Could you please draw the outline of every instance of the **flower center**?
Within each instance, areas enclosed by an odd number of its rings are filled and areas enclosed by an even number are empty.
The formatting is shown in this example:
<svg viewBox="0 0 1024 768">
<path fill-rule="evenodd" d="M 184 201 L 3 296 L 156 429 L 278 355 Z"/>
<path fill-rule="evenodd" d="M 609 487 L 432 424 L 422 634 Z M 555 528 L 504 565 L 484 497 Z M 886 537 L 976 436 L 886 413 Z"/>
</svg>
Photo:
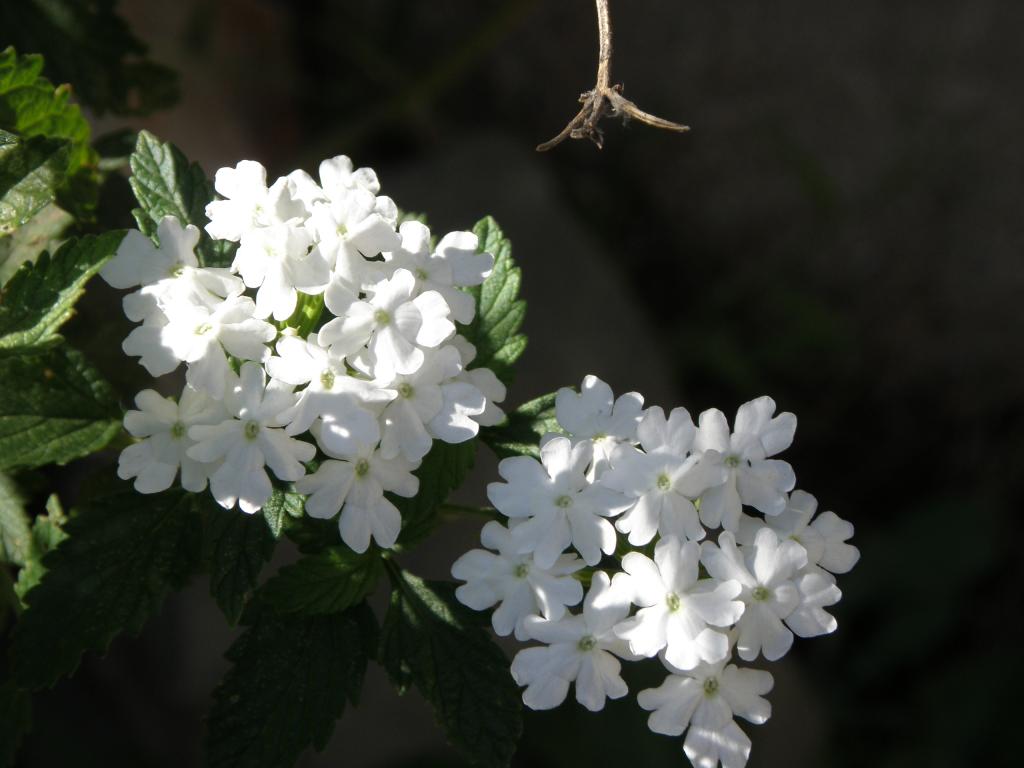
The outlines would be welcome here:
<svg viewBox="0 0 1024 768">
<path fill-rule="evenodd" d="M 606 433 L 602 432 L 598 432 L 592 438 L 595 442 L 599 442 L 606 439 L 608 437 Z"/>
<path fill-rule="evenodd" d="M 369 462 L 365 459 L 359 459 L 356 463 L 354 469 L 355 473 L 357 477 L 364 477 L 368 472 L 370 467 Z"/>
<path fill-rule="evenodd" d="M 391 319 L 390 315 L 383 309 L 379 309 L 375 311 L 373 318 L 375 322 L 379 325 L 385 325 L 389 323 Z"/>
<path fill-rule="evenodd" d="M 426 280 L 428 276 L 426 272 L 421 268 L 417 268 L 414 273 L 416 278 L 420 280 Z"/>
<path fill-rule="evenodd" d="M 735 468 L 739 466 L 741 462 L 741 458 L 737 455 L 727 455 L 724 461 L 725 465 L 730 468 Z"/>
<path fill-rule="evenodd" d="M 185 424 L 180 421 L 176 421 L 172 426 L 170 431 L 171 435 L 174 439 L 180 439 L 184 437 L 186 433 L 186 428 Z"/>
<path fill-rule="evenodd" d="M 675 612 L 679 610 L 681 606 L 681 600 L 677 594 L 673 593 L 668 593 L 666 597 L 666 603 L 670 612 Z"/>
<path fill-rule="evenodd" d="M 201 336 L 209 333 L 212 329 L 212 325 L 209 323 L 202 323 L 196 327 L 194 331 L 195 335 Z"/>
<path fill-rule="evenodd" d="M 706 697 L 710 698 L 716 695 L 719 689 L 719 683 L 717 679 L 712 677 L 706 679 L 703 685 L 704 693 Z"/>
<path fill-rule="evenodd" d="M 752 596 L 755 601 L 762 602 L 768 600 L 771 596 L 771 591 L 761 585 L 752 590 Z"/>
<path fill-rule="evenodd" d="M 662 474 L 658 476 L 656 484 L 658 489 L 662 491 L 668 491 L 671 487 L 671 480 L 666 474 Z"/>
<path fill-rule="evenodd" d="M 252 440 L 256 438 L 260 432 L 261 426 L 258 421 L 250 420 L 245 423 L 244 429 L 244 433 L 247 439 Z"/>
<path fill-rule="evenodd" d="M 525 562 L 517 565 L 514 570 L 514 577 L 521 579 L 525 578 L 529 573 L 529 565 Z"/>
<path fill-rule="evenodd" d="M 323 388 L 329 390 L 333 388 L 335 381 L 335 373 L 329 368 L 323 370 L 320 375 L 320 381 Z"/>
<path fill-rule="evenodd" d="M 586 635 L 578 641 L 577 648 L 583 652 L 588 652 L 593 650 L 597 646 L 597 641 L 595 637 L 591 635 Z"/>
<path fill-rule="evenodd" d="M 409 384 L 404 382 L 398 385 L 397 390 L 400 396 L 407 399 L 412 397 L 414 393 L 414 388 Z"/>
<path fill-rule="evenodd" d="M 184 271 L 184 264 L 178 263 L 173 265 L 169 271 L 169 276 L 173 278 L 179 277 Z"/>
<path fill-rule="evenodd" d="M 347 228 L 345 224 L 339 223 L 336 228 L 337 235 L 342 237 L 347 234 Z"/>
<path fill-rule="evenodd" d="M 572 498 L 567 495 L 563 495 L 558 497 L 555 501 L 555 505 L 560 508 L 564 509 L 572 506 L 573 502 Z"/>
</svg>

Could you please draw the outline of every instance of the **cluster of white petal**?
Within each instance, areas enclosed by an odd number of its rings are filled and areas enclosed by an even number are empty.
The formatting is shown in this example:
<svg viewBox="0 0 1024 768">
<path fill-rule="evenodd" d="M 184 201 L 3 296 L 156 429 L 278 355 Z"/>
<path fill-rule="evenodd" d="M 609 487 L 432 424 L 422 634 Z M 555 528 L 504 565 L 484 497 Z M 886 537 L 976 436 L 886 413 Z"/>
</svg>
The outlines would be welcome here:
<svg viewBox="0 0 1024 768">
<path fill-rule="evenodd" d="M 476 610 L 491 609 L 495 632 L 540 644 L 518 652 L 510 669 L 528 707 L 545 710 L 562 704 L 574 683 L 576 699 L 590 710 L 602 710 L 606 700 L 627 696 L 619 662 L 657 657 L 669 673 L 662 686 L 638 693 L 639 705 L 650 712 L 649 727 L 657 733 L 684 737 L 684 752 L 698 768 L 742 768 L 752 747 L 734 717 L 760 725 L 770 716 L 770 705 L 763 697 L 774 685 L 769 672 L 735 666 L 732 662 L 776 661 L 790 649 L 794 636 L 811 637 L 836 631 L 836 619 L 826 610 L 842 598 L 834 576 L 851 570 L 860 554 L 849 542 L 854 527 L 829 511 L 816 515 L 815 497 L 795 488 L 795 474 L 787 462 L 773 458 L 791 445 L 797 424 L 792 413 L 777 414 L 774 400 L 764 396 L 740 406 L 732 428 L 720 410 L 701 412 L 695 425 L 686 409 L 645 408 L 637 392 L 615 398 L 609 386 L 594 376 L 586 376 L 579 391 L 564 388 L 556 396 L 556 418 L 565 434 L 548 434 L 541 440 L 538 460 L 526 455 L 504 459 L 497 468 L 503 481 L 488 486 L 488 498 L 509 523 L 489 522 L 482 533 L 483 548 L 467 552 L 453 564 L 452 576 L 464 582 L 455 595 Z"/>
<path fill-rule="evenodd" d="M 477 237 L 469 232 L 448 233 L 433 247 L 429 228 L 415 220 L 399 224 L 395 202 L 381 194 L 376 174 L 341 155 L 320 164 L 318 180 L 299 170 L 268 184 L 264 166 L 248 160 L 216 172 L 215 188 L 220 198 L 206 206 L 208 236 L 238 243 L 230 269 L 202 267 L 195 253 L 202 232 L 169 216 L 158 224 L 155 239 L 131 230 L 100 274 L 116 289 L 136 289 L 123 300 L 126 316 L 137 324 L 122 346 L 156 378 L 185 365 L 186 386 L 177 401 L 145 389 L 125 418 L 125 428 L 138 440 L 122 452 L 118 473 L 145 494 L 170 488 L 179 472 L 181 485 L 192 492 L 209 488 L 219 505 L 254 514 L 272 498 L 275 479 L 309 495 L 305 510 L 314 518 L 338 518 L 341 537 L 355 551 L 395 545 L 402 517 L 386 493 L 410 498 L 419 490 L 415 472 L 436 439 L 455 444 L 472 439 L 482 426 L 501 422 L 505 388 L 488 368 L 469 368 L 477 352 L 454 325 L 471 323 L 476 311 L 474 296 L 462 288 L 481 285 L 493 269 L 493 255 L 479 252 Z M 554 587 L 560 605 L 580 599 L 578 581 Z"/>
</svg>

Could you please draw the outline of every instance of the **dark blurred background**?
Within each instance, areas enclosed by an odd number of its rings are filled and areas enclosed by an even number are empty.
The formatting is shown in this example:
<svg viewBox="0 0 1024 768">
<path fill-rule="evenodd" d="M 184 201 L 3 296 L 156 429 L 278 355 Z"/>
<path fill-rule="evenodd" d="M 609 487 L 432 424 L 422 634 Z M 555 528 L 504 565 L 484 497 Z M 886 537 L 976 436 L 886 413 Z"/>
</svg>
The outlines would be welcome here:
<svg viewBox="0 0 1024 768">
<path fill-rule="evenodd" d="M 788 453 L 802 487 L 856 526 L 862 561 L 841 584 L 837 634 L 800 643 L 777 665 L 772 718 L 764 727 L 741 725 L 755 743 L 750 766 L 1020 766 L 1014 734 L 1021 713 L 1021 528 L 1024 295 L 1023 4 L 1011 0 L 811 2 L 622 0 L 611 3 L 616 45 L 613 76 L 643 108 L 694 127 L 685 137 L 608 121 L 605 150 L 574 141 L 543 155 L 532 150 L 575 114 L 577 95 L 594 84 L 596 33 L 592 0 L 300 2 L 123 0 L 118 6 L 157 60 L 180 71 L 183 98 L 176 107 L 141 120 L 97 119 L 96 130 L 147 127 L 213 171 L 244 158 L 260 159 L 276 175 L 342 152 L 378 170 L 385 190 L 407 210 L 428 212 L 435 230 L 467 228 L 488 212 L 501 222 L 523 267 L 531 343 L 508 399 L 514 405 L 597 372 L 619 392 L 636 389 L 651 403 L 726 410 L 765 392 L 800 417 L 796 443 Z M 190 766 L 199 764 L 204 715 L 232 636 L 199 579 L 135 640 L 118 640 L 106 660 L 89 659 L 74 679 L 37 698 L 36 724 L 59 723 L 61 738 L 41 728 L 23 749 L 23 766 Z M 679 740 L 651 734 L 632 696 L 593 716 L 572 703 L 553 713 L 528 714 L 518 766 L 686 765 Z M 459 766 L 415 693 L 399 700 L 380 671 L 373 671 L 360 710 L 346 712 L 326 752 L 304 756 L 302 767 Z M 424 574 L 440 577 L 477 534 L 470 524 L 440 533 L 406 564 Z M 495 463 L 482 453 L 467 501 L 480 504 Z"/>
</svg>

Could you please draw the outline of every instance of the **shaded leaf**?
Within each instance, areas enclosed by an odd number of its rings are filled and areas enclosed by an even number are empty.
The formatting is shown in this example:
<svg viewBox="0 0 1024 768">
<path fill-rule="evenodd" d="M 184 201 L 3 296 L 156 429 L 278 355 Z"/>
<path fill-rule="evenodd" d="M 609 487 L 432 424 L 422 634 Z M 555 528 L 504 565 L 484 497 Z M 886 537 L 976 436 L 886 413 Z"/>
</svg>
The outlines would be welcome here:
<svg viewBox="0 0 1024 768">
<path fill-rule="evenodd" d="M 40 137 L 25 139 L 0 130 L 0 236 L 7 235 L 17 230 L 56 199 L 57 190 L 66 180 L 68 162 L 69 144 L 65 141 Z"/>
<path fill-rule="evenodd" d="M 0 561 L 22 567 L 29 558 L 31 551 L 31 531 L 28 517 L 24 508 L 25 501 L 14 480 L 0 471 Z"/>
<path fill-rule="evenodd" d="M 540 397 L 526 403 L 507 415 L 506 420 L 495 426 L 481 429 L 480 438 L 501 458 L 519 455 L 525 455 L 540 459 L 539 441 L 547 433 L 564 433 L 555 416 L 555 394 L 551 393 Z"/>
<path fill-rule="evenodd" d="M 136 635 L 172 589 L 180 589 L 198 566 L 200 551 L 198 496 L 176 489 L 142 497 L 128 483 L 119 483 L 114 493 L 88 501 L 64 526 L 68 537 L 42 560 L 47 572 L 38 585 L 25 595 L 26 608 L 14 632 L 12 661 L 14 677 L 20 686 L 33 690 L 50 687 L 59 679 L 75 671 L 85 651 L 105 651 L 114 637 L 123 632 Z"/>
<path fill-rule="evenodd" d="M 51 494 L 46 505 L 47 513 L 36 517 L 32 523 L 29 555 L 18 575 L 14 590 L 18 598 L 23 600 L 28 591 L 39 583 L 46 571 L 42 561 L 45 556 L 68 536 L 63 527 L 67 520 L 56 494 Z"/>
<path fill-rule="evenodd" d="M 461 485 L 474 463 L 477 442 L 473 440 L 458 444 L 451 444 L 435 439 L 430 451 L 414 474 L 419 478 L 419 489 L 417 495 L 409 499 L 388 495 L 402 514 L 402 529 L 398 540 L 400 545 L 407 546 L 425 538 L 433 528 L 439 506 L 444 503 L 452 491 Z"/>
<path fill-rule="evenodd" d="M 359 555 L 346 547 L 332 547 L 320 552 L 305 556 L 294 565 L 285 566 L 261 588 L 261 597 L 279 614 L 296 613 L 311 615 L 340 612 L 356 604 L 372 592 L 383 570 L 383 563 L 379 552 L 372 549 Z"/>
<path fill-rule="evenodd" d="M 257 515 L 249 515 L 234 509 L 226 510 L 215 504 L 210 503 L 205 506 L 203 537 L 204 561 L 210 572 L 210 591 L 232 626 L 239 621 L 247 599 L 255 588 L 262 568 L 272 557 L 276 541 L 266 522 Z"/>
</svg>

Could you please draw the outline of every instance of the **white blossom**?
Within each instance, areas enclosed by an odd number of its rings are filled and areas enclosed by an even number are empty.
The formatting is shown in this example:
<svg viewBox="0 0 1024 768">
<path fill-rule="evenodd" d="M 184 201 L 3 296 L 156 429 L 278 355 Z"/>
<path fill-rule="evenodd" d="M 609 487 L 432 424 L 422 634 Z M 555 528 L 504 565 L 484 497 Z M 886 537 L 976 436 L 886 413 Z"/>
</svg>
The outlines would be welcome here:
<svg viewBox="0 0 1024 768">
<path fill-rule="evenodd" d="M 278 416 L 295 402 L 295 397 L 290 386 L 276 380 L 267 384 L 265 372 L 258 363 L 243 363 L 239 377 L 231 376 L 231 385 L 224 397 L 224 404 L 231 417 L 216 425 L 194 425 L 188 431 L 188 436 L 197 443 L 186 451 L 189 457 L 201 462 L 224 461 L 210 478 L 211 491 L 219 504 L 229 509 L 237 504 L 246 513 L 255 513 L 270 498 L 273 488 L 264 466 L 269 467 L 280 480 L 296 481 L 306 472 L 301 462 L 311 461 L 316 452 L 314 445 L 286 436 Z"/>
<path fill-rule="evenodd" d="M 526 456 L 511 457 L 500 461 L 498 472 L 507 482 L 487 485 L 488 498 L 500 512 L 513 519 L 526 518 L 511 530 L 516 552 L 533 554 L 540 567 L 549 567 L 568 546 L 574 546 L 589 566 L 600 562 L 602 552 L 608 555 L 615 550 L 616 538 L 614 528 L 606 518 L 616 515 L 629 505 L 629 500 L 615 491 L 589 482 L 586 474 L 593 458 L 593 445 L 589 440 L 573 446 L 568 438 L 559 436 L 551 438 L 541 449 L 541 462 Z"/>
<path fill-rule="evenodd" d="M 797 542 L 790 540 L 780 541 L 774 531 L 765 526 L 758 532 L 753 545 L 741 551 L 736 544 L 734 534 L 725 530 L 719 535 L 718 544 L 707 542 L 703 545 L 701 559 L 710 575 L 719 580 L 737 580 L 742 586 L 740 597 L 746 606 L 737 624 L 737 652 L 742 659 L 752 662 L 761 652 L 768 661 L 777 660 L 787 653 L 793 643 L 793 633 L 782 624 L 800 603 L 800 592 L 794 580 L 798 571 L 806 565 L 806 550 Z"/>
<path fill-rule="evenodd" d="M 149 388 L 136 395 L 135 402 L 138 409 L 125 411 L 124 428 L 133 436 L 142 440 L 127 447 L 120 454 L 117 475 L 123 479 L 135 478 L 134 486 L 137 491 L 148 494 L 163 491 L 170 487 L 180 468 L 182 487 L 189 491 L 200 492 L 206 488 L 209 473 L 215 469 L 215 465 L 196 461 L 187 455 L 187 450 L 195 443 L 188 435 L 188 430 L 195 425 L 219 424 L 226 416 L 223 404 L 186 385 L 179 400 L 164 397 Z"/>
<path fill-rule="evenodd" d="M 440 294 L 430 291 L 414 296 L 415 278 L 406 270 L 397 270 L 391 278 L 374 286 L 372 298 L 360 301 L 338 283 L 332 282 L 325 295 L 327 306 L 337 317 L 326 324 L 319 330 L 319 343 L 338 356 L 352 355 L 366 345 L 372 358 L 374 378 L 382 384 L 390 382 L 396 374 L 411 374 L 423 364 L 424 354 L 422 347 L 436 348 L 454 333 L 455 326 L 448 318 L 448 308 Z"/>
<path fill-rule="evenodd" d="M 223 395 L 230 371 L 227 354 L 243 360 L 263 361 L 270 355 L 266 344 L 276 336 L 275 327 L 252 316 L 255 309 L 252 299 L 242 296 L 233 296 L 213 307 L 185 302 L 170 306 L 157 317 L 133 330 L 121 345 L 127 355 L 141 357 L 140 362 L 152 376 L 160 376 L 171 372 L 182 362 L 189 363 L 186 377 L 189 384 L 218 399 Z"/>
<path fill-rule="evenodd" d="M 616 627 L 616 634 L 628 642 L 632 653 L 649 658 L 662 651 L 665 659 L 678 669 L 694 669 L 700 662 L 717 663 L 730 655 L 729 637 L 711 627 L 725 628 L 734 624 L 744 612 L 744 604 L 736 600 L 743 588 L 737 580 L 699 579 L 700 547 L 695 541 L 682 543 L 673 536 L 660 540 L 656 547 L 653 560 L 638 552 L 627 553 L 622 560 L 622 567 L 628 577 L 623 579 L 624 587 L 629 589 L 632 601 L 641 608 L 637 614 Z"/>
<path fill-rule="evenodd" d="M 445 235 L 435 249 L 431 249 L 429 228 L 420 222 L 411 219 L 400 225 L 401 247 L 384 254 L 390 267 L 408 269 L 417 278 L 417 289 L 421 291 L 434 290 L 443 296 L 451 309 L 452 316 L 458 323 L 469 324 L 475 315 L 475 300 L 471 294 L 459 290 L 459 286 L 474 286 L 482 284 L 493 268 L 494 258 L 491 254 L 477 252 L 478 238 L 471 232 L 452 232 Z"/>
<path fill-rule="evenodd" d="M 570 682 L 575 682 L 576 700 L 592 712 L 602 710 L 607 698 L 616 699 L 625 696 L 629 690 L 620 675 L 621 664 L 615 656 L 631 658 L 623 642 L 611 630 L 629 612 L 629 600 L 612 587 L 607 574 L 599 571 L 594 574 L 581 614 L 566 616 L 556 621 L 548 621 L 536 616 L 524 619 L 524 629 L 527 636 L 547 645 L 527 648 L 517 653 L 510 668 L 517 685 L 526 686 L 522 699 L 531 710 L 553 709 L 565 700 Z"/>
<path fill-rule="evenodd" d="M 561 388 L 556 395 L 556 417 L 560 425 L 570 434 L 574 443 L 583 440 L 594 440 L 594 473 L 601 473 L 609 461 L 615 447 L 624 442 L 635 442 L 638 426 L 643 416 L 643 398 L 639 393 L 629 392 L 616 399 L 609 385 L 592 374 L 584 378 L 579 393 L 569 388 Z"/>
<path fill-rule="evenodd" d="M 769 672 L 739 668 L 724 661 L 713 664 L 702 664 L 692 671 L 669 675 L 659 687 L 641 691 L 638 695 L 638 702 L 642 708 L 652 712 L 648 719 L 649 728 L 656 733 L 677 737 L 687 730 L 683 749 L 695 768 L 715 768 L 720 763 L 725 768 L 744 768 L 752 748 L 750 740 L 734 722 L 734 717 L 741 717 L 754 724 L 763 724 L 771 715 L 771 704 L 762 697 L 772 689 L 773 679 Z"/>
<path fill-rule="evenodd" d="M 333 458 L 322 462 L 316 472 L 301 479 L 295 485 L 297 492 L 308 495 L 305 506 L 307 514 L 314 518 L 327 519 L 334 517 L 340 510 L 339 529 L 342 540 L 357 553 L 366 551 L 372 538 L 381 548 L 393 548 L 401 528 L 401 516 L 399 510 L 383 495 L 386 490 L 408 498 L 418 492 L 418 480 L 411 472 L 417 466 L 399 457 L 384 459 L 376 449 L 377 435 L 371 440 L 364 442 L 355 437 L 349 450 L 335 452 L 324 450 Z"/>
<path fill-rule="evenodd" d="M 310 249 L 312 241 L 305 229 L 287 223 L 282 223 L 250 230 L 243 234 L 231 268 L 240 274 L 247 287 L 257 288 L 255 316 L 259 318 L 273 317 L 279 321 L 287 320 L 296 309 L 299 292 L 315 295 L 323 292 L 330 280 L 330 267 L 318 248 Z"/>
<path fill-rule="evenodd" d="M 700 516 L 705 525 L 711 528 L 721 527 L 734 532 L 738 529 L 742 504 L 750 505 L 767 515 L 777 515 L 786 508 L 786 495 L 795 485 L 795 476 L 788 462 L 769 459 L 791 445 L 796 427 L 796 416 L 787 412 L 773 417 L 776 406 L 771 397 L 762 397 L 741 405 L 737 412 L 734 430 L 730 433 L 727 419 L 720 410 L 712 409 L 700 414 L 695 449 L 705 453 L 704 460 L 724 467 L 728 471 L 725 482 L 706 491 L 701 497 Z"/>
<path fill-rule="evenodd" d="M 497 404 L 505 400 L 507 393 L 507 389 L 490 368 L 477 368 L 469 369 L 469 365 L 476 359 L 476 347 L 460 335 L 451 338 L 450 343 L 458 349 L 462 362 L 462 370 L 458 378 L 476 387 L 485 396 L 485 408 L 482 413 L 469 416 L 481 426 L 494 426 L 502 422 L 505 418 L 504 412 Z"/>
<path fill-rule="evenodd" d="M 379 434 L 377 419 L 383 404 L 397 396 L 395 391 L 377 387 L 372 383 L 349 375 L 344 360 L 334 356 L 318 344 L 316 335 L 312 334 L 304 341 L 293 336 L 283 336 L 276 344 L 277 355 L 267 359 L 266 367 L 271 376 L 293 386 L 306 386 L 299 394 L 295 405 L 280 415 L 287 424 L 286 435 L 296 435 L 307 431 L 317 419 L 321 420 L 316 438 L 329 450 L 336 453 L 348 451 L 356 443 L 376 442 Z"/>
<path fill-rule="evenodd" d="M 456 589 L 456 599 L 475 610 L 482 610 L 498 605 L 491 617 L 494 630 L 501 637 L 515 632 L 516 639 L 527 640 L 523 621 L 527 616 L 537 614 L 548 620 L 559 620 L 564 616 L 566 606 L 576 605 L 584 598 L 581 582 L 570 576 L 585 565 L 573 554 L 562 554 L 550 568 L 539 568 L 531 554 L 516 554 L 509 530 L 495 520 L 485 525 L 481 533 L 481 544 L 494 552 L 481 549 L 473 549 L 459 557 L 452 566 L 451 573 L 455 579 L 467 582 Z"/>
<path fill-rule="evenodd" d="M 224 198 L 209 203 L 204 211 L 210 220 L 205 229 L 213 238 L 239 241 L 243 234 L 259 227 L 266 227 L 305 217 L 305 209 L 301 201 L 293 199 L 287 178 L 279 178 L 268 190 L 266 182 L 266 169 L 255 161 L 243 160 L 233 168 L 221 168 L 216 172 L 214 183 L 216 192 Z"/>
</svg>

